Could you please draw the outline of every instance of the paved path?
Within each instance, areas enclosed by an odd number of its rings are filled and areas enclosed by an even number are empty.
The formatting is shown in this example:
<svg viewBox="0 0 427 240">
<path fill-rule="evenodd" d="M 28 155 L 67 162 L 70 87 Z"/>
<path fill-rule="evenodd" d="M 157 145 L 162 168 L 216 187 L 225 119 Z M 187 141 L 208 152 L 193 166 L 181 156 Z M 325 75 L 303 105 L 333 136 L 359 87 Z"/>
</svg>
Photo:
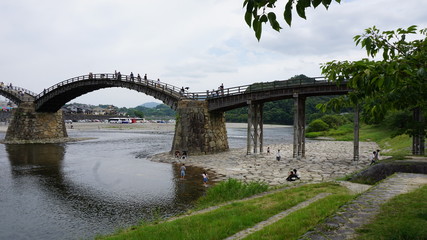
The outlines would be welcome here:
<svg viewBox="0 0 427 240">
<path fill-rule="evenodd" d="M 397 173 L 374 186 L 351 202 L 343 207 L 333 216 L 327 219 L 325 223 L 318 225 L 315 230 L 307 233 L 301 238 L 305 240 L 309 239 L 314 240 L 336 240 L 353 239 L 356 235 L 355 229 L 359 228 L 373 219 L 379 212 L 381 205 L 397 195 L 407 193 L 423 185 L 427 185 L 427 175 L 423 174 L 403 173 Z"/>
</svg>

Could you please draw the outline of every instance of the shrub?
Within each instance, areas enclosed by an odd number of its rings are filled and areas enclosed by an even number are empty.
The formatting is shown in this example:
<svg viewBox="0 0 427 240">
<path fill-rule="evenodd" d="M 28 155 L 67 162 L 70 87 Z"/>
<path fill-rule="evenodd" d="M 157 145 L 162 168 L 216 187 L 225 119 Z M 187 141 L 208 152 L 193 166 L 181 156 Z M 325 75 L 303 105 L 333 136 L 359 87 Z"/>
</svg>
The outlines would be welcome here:
<svg viewBox="0 0 427 240">
<path fill-rule="evenodd" d="M 308 125 L 307 132 L 316 132 L 327 131 L 329 129 L 329 125 L 322 120 L 321 119 L 317 119 L 313 121 Z"/>
<path fill-rule="evenodd" d="M 340 126 L 346 123 L 347 121 L 348 120 L 344 117 L 340 115 L 325 115 L 321 117 L 321 120 L 328 124 L 329 128 L 333 128 L 336 129 Z"/>
<path fill-rule="evenodd" d="M 251 182 L 246 183 L 239 180 L 233 179 L 231 178 L 226 181 L 221 182 L 218 184 L 208 189 L 206 195 L 199 199 L 197 203 L 198 208 L 202 208 L 229 201 L 233 200 L 240 199 L 254 195 L 263 192 L 267 191 L 269 187 L 266 183 L 257 181 Z"/>
</svg>

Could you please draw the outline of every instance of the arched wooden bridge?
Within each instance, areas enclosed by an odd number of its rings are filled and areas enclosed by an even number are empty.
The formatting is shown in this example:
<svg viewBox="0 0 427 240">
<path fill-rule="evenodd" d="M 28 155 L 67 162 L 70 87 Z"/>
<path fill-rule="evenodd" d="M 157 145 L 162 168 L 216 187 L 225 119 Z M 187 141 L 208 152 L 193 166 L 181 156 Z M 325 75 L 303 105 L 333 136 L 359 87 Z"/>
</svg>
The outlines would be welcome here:
<svg viewBox="0 0 427 240">
<path fill-rule="evenodd" d="M 225 111 L 246 106 L 248 100 L 256 102 L 266 102 L 279 100 L 293 97 L 294 93 L 306 96 L 331 95 L 339 95 L 346 94 L 349 90 L 344 82 L 339 85 L 330 82 L 323 78 L 306 78 L 257 83 L 249 85 L 219 89 L 220 90 L 201 92 L 190 92 L 184 89 L 159 81 L 134 77 L 133 79 L 128 75 L 120 75 L 105 73 L 84 75 L 68 79 L 54 85 L 46 89 L 35 97 L 36 111 L 43 112 L 55 112 L 68 102 L 75 98 L 85 94 L 99 89 L 117 87 L 125 88 L 141 92 L 160 100 L 175 110 L 179 100 L 183 99 L 207 101 L 209 106 L 209 111 Z"/>
<path fill-rule="evenodd" d="M 125 88 L 141 92 L 160 100 L 178 112 L 178 120 L 172 149 L 184 149 L 196 153 L 204 153 L 222 151 L 228 149 L 228 142 L 225 127 L 224 112 L 236 108 L 249 106 L 248 133 L 248 154 L 263 152 L 263 134 L 262 105 L 266 102 L 289 98 L 296 99 L 294 112 L 295 122 L 294 157 L 305 155 L 304 148 L 305 110 L 304 106 L 306 97 L 320 95 L 331 95 L 346 94 L 349 90 L 344 82 L 339 85 L 334 84 L 322 78 L 307 78 L 257 83 L 249 85 L 227 88 L 222 87 L 217 90 L 202 92 L 190 92 L 178 87 L 156 80 L 126 75 L 106 73 L 100 73 L 94 74 L 90 73 L 60 82 L 44 90 L 37 95 L 26 90 L 6 89 L 1 93 L 19 105 L 26 101 L 26 111 L 33 108 L 36 113 L 31 115 L 38 116 L 44 114 L 40 119 L 53 119 L 49 121 L 58 121 L 58 114 L 54 117 L 46 117 L 46 113 L 57 113 L 62 106 L 73 99 L 85 94 L 99 89 L 115 87 Z M 36 129 L 48 124 L 41 124 L 36 122 L 46 120 L 21 119 L 15 121 L 21 124 L 15 124 L 13 133 L 7 134 L 5 138 L 17 138 L 13 135 L 26 135 L 21 138 L 32 138 L 39 136 L 36 134 L 23 134 L 29 130 L 21 126 L 23 122 L 30 122 Z M 66 131 L 63 127 L 58 134 L 54 133 L 55 137 L 66 135 Z M 61 129 L 57 122 L 54 128 Z M 40 132 L 47 133 L 48 129 L 40 130 Z M 19 114 L 20 118 L 27 114 Z"/>
<path fill-rule="evenodd" d="M 36 93 L 34 93 L 26 89 L 20 87 L 7 85 L 9 86 L 0 85 L 0 95 L 4 96 L 5 97 L 14 103 L 18 105 L 22 102 L 27 101 L 34 101 L 35 99 Z"/>
</svg>

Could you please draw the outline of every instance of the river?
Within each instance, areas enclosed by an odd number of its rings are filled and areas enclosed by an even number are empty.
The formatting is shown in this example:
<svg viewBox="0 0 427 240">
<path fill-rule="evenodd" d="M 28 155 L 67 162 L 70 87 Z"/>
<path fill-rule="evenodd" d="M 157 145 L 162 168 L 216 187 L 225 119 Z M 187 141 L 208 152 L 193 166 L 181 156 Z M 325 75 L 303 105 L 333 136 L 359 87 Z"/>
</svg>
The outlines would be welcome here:
<svg viewBox="0 0 427 240">
<path fill-rule="evenodd" d="M 146 158 L 157 153 L 169 151 L 172 142 L 173 132 L 117 130 L 106 130 L 69 131 L 69 136 L 75 138 L 95 138 L 91 140 L 59 144 L 0 145 L 0 239 L 91 239 L 98 235 L 109 234 L 122 227 L 127 227 L 137 224 L 142 220 L 146 221 L 161 217 L 166 217 L 183 212 L 193 206 L 195 200 L 204 194 L 206 189 L 201 182 L 201 169 L 189 167 L 189 174 L 186 180 L 179 180 L 179 166 L 171 164 L 152 162 Z M 264 144 L 291 142 L 292 136 L 290 127 L 264 129 Z M 231 128 L 227 129 L 230 148 L 245 147 L 246 142 L 246 128 Z M 4 139 L 4 133 L 0 133 L 0 138 Z"/>
</svg>

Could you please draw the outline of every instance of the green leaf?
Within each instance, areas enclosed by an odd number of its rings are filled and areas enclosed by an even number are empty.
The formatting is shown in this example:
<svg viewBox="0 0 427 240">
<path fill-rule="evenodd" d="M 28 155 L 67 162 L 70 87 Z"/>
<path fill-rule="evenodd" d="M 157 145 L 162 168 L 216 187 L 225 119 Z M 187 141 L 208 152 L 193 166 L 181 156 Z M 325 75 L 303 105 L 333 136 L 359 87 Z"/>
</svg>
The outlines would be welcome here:
<svg viewBox="0 0 427 240">
<path fill-rule="evenodd" d="M 269 20 L 268 19 L 266 15 L 265 14 L 261 16 L 260 21 L 260 22 L 265 23 Z"/>
<path fill-rule="evenodd" d="M 298 4 L 301 2 L 298 2 L 296 6 L 296 9 L 298 14 L 301 18 L 306 19 L 305 11 L 305 7 L 303 6 L 301 5 L 303 4 Z"/>
<path fill-rule="evenodd" d="M 284 18 L 288 25 L 291 26 L 292 18 L 292 2 L 294 1 L 290 0 L 289 0 L 285 7 L 284 16 Z"/>
<path fill-rule="evenodd" d="M 245 15 L 245 20 L 249 27 L 251 27 L 252 17 L 252 13 L 250 12 L 246 12 Z"/>
<path fill-rule="evenodd" d="M 315 9 L 318 5 L 320 5 L 321 2 L 322 4 L 322 0 L 312 0 L 312 4 Z"/>
<path fill-rule="evenodd" d="M 268 19 L 272 28 L 277 31 L 279 32 L 281 28 L 279 23 L 277 22 L 275 13 L 271 12 L 267 13 Z"/>
<path fill-rule="evenodd" d="M 327 10 L 329 8 L 329 4 L 330 5 L 332 0 L 322 0 L 322 3 L 325 7 Z"/>
<path fill-rule="evenodd" d="M 252 24 L 253 26 L 254 32 L 255 30 L 255 35 L 259 42 L 261 36 L 262 30 L 262 25 L 260 20 L 258 16 L 256 17 L 255 17 Z"/>
</svg>

